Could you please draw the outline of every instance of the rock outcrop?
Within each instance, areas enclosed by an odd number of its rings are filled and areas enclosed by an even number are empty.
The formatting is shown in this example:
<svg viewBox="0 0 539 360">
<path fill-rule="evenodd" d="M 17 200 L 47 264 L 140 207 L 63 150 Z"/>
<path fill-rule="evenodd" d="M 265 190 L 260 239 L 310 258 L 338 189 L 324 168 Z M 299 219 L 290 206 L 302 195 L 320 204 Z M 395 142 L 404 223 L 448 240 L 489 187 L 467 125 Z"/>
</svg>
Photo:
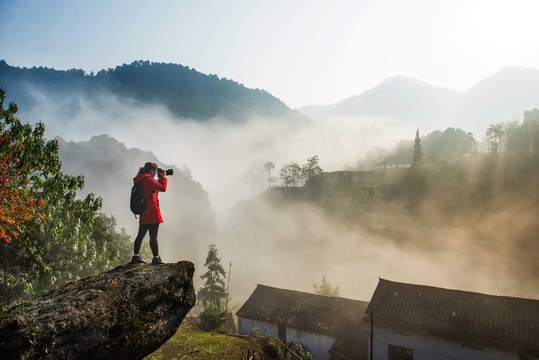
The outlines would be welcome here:
<svg viewBox="0 0 539 360">
<path fill-rule="evenodd" d="M 59 289 L 46 293 L 39 297 L 8 309 L 0 314 L 0 346 L 2 359 L 93 359 L 140 359 L 156 350 L 173 335 L 188 312 L 194 306 L 196 298 L 193 283 L 194 266 L 191 262 L 183 261 L 175 264 L 153 265 L 125 265 L 105 273 L 70 283 Z"/>
</svg>

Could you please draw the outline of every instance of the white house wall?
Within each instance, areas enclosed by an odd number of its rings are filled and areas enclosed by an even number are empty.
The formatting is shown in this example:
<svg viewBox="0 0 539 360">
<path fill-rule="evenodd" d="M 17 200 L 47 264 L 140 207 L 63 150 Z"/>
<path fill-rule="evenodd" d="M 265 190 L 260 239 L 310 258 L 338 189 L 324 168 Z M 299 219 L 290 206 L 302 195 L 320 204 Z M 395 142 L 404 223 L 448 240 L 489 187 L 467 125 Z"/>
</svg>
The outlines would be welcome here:
<svg viewBox="0 0 539 360">
<path fill-rule="evenodd" d="M 388 360 L 388 345 L 393 345 L 413 350 L 413 360 L 446 360 L 450 359 L 467 360 L 516 360 L 516 355 L 512 352 L 505 352 L 469 342 L 457 342 L 410 332 L 405 335 L 401 334 L 397 334 L 390 328 L 374 326 L 373 349 L 373 360 Z M 371 344 L 369 339 L 369 354 Z"/>
<path fill-rule="evenodd" d="M 286 342 L 289 343 L 300 344 L 304 345 L 313 356 L 314 360 L 325 360 L 329 355 L 328 351 L 334 343 L 336 339 L 332 337 L 318 334 L 307 331 L 298 330 L 290 327 L 286 327 Z M 260 335 L 274 337 L 278 337 L 278 325 L 267 322 L 245 318 L 238 318 L 238 333 L 244 335 Z"/>
<path fill-rule="evenodd" d="M 292 328 L 287 327 L 286 332 L 287 339 L 286 339 L 288 343 L 293 342 L 296 344 L 300 344 L 304 345 L 307 349 L 313 356 L 313 360 L 322 360 L 326 359 L 329 355 L 328 351 L 332 346 L 336 339 L 332 337 L 324 335 L 316 334 L 311 332 L 299 330 Z"/>
<path fill-rule="evenodd" d="M 261 335 L 273 337 L 278 337 L 278 328 L 276 324 L 271 323 L 258 320 L 249 319 L 245 318 L 238 318 L 238 333 L 241 335 Z"/>
</svg>

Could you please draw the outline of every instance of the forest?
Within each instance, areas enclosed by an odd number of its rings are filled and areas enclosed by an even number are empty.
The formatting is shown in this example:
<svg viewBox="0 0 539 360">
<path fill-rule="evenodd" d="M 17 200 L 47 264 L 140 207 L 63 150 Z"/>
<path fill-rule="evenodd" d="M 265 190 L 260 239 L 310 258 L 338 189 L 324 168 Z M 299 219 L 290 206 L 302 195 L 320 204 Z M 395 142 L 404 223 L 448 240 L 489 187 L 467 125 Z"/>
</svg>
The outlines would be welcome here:
<svg viewBox="0 0 539 360">
<path fill-rule="evenodd" d="M 176 64 L 158 63 L 140 60 L 95 73 L 85 73 L 82 69 L 58 70 L 43 67 L 23 68 L 9 66 L 4 60 L 0 60 L 0 83 L 8 92 L 10 97 L 21 107 L 30 107 L 34 105 L 34 101 L 25 86 L 36 87 L 51 96 L 59 97 L 79 93 L 85 97 L 96 100 L 104 93 L 133 99 L 140 104 L 162 104 L 177 118 L 192 119 L 200 121 L 207 121 L 218 117 L 240 122 L 255 116 L 274 117 L 290 114 L 302 118 L 291 110 L 281 101 L 265 91 L 258 89 L 250 89 L 234 81 L 212 75 L 206 75 L 188 67 Z"/>
</svg>

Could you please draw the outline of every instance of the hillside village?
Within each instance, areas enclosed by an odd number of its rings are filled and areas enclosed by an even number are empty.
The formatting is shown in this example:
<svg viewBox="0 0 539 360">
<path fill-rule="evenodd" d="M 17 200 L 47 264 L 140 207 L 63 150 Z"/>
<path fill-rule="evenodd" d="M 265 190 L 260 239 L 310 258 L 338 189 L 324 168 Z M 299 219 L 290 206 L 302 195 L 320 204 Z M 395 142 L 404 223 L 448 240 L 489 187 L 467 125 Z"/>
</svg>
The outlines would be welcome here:
<svg viewBox="0 0 539 360">
<path fill-rule="evenodd" d="M 370 301 L 364 301 L 333 297 L 271 287 L 259 284 L 249 298 L 237 312 L 239 334 L 255 334 L 281 338 L 286 343 L 303 344 L 311 352 L 314 360 L 365 359 L 516 359 L 515 347 L 532 357 L 539 357 L 539 300 L 490 295 L 466 291 L 390 281 L 385 279 L 380 279 Z"/>
</svg>

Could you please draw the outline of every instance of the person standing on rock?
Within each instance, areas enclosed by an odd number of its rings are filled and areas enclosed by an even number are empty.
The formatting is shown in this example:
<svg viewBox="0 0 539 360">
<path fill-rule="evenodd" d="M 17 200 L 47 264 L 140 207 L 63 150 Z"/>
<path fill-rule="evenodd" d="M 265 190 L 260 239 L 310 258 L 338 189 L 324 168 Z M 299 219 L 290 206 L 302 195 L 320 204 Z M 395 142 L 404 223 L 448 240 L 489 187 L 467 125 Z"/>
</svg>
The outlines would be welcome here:
<svg viewBox="0 0 539 360">
<path fill-rule="evenodd" d="M 142 242 L 147 232 L 149 232 L 150 240 L 150 247 L 153 254 L 152 264 L 164 264 L 159 254 L 158 237 L 159 224 L 163 222 L 159 205 L 158 196 L 158 192 L 165 192 L 167 187 L 167 179 L 165 171 L 158 168 L 157 164 L 148 161 L 144 166 L 140 168 L 138 174 L 133 180 L 135 185 L 142 181 L 143 187 L 144 198 L 148 200 L 145 210 L 139 217 L 139 228 L 137 236 L 134 242 L 134 253 L 131 263 L 147 263 L 139 255 Z M 157 182 L 154 178 L 157 173 L 158 178 Z"/>
</svg>

